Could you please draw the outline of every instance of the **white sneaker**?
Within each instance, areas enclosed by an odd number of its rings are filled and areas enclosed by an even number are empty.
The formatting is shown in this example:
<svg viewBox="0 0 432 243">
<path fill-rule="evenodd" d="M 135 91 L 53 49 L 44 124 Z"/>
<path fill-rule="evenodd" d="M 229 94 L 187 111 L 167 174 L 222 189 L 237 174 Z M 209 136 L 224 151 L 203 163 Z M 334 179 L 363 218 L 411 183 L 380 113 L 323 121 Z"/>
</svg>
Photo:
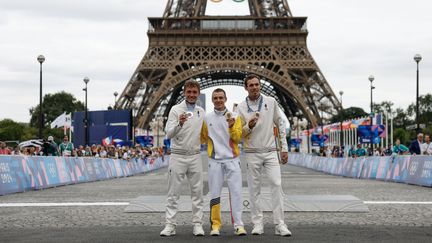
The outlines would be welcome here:
<svg viewBox="0 0 432 243">
<path fill-rule="evenodd" d="M 284 236 L 288 236 L 288 237 L 292 235 L 292 234 L 288 229 L 286 224 L 280 224 L 275 227 L 275 234 L 277 235 Z"/>
<path fill-rule="evenodd" d="M 247 233 L 244 227 L 242 226 L 238 226 L 236 227 L 235 228 L 235 234 L 239 236 L 243 236 L 247 235 Z"/>
<path fill-rule="evenodd" d="M 260 235 L 264 233 L 264 229 L 263 224 L 255 224 L 251 232 L 252 235 Z"/>
<path fill-rule="evenodd" d="M 204 232 L 203 228 L 201 224 L 196 224 L 195 226 L 194 224 L 193 231 L 193 235 L 198 236 L 204 236 L 205 233 Z"/>
<path fill-rule="evenodd" d="M 220 235 L 220 231 L 219 228 L 215 228 L 211 230 L 210 235 L 213 236 L 219 236 Z"/>
<path fill-rule="evenodd" d="M 165 228 L 160 232 L 160 236 L 174 236 L 176 233 L 175 229 L 175 225 L 170 224 L 166 224 Z"/>
</svg>

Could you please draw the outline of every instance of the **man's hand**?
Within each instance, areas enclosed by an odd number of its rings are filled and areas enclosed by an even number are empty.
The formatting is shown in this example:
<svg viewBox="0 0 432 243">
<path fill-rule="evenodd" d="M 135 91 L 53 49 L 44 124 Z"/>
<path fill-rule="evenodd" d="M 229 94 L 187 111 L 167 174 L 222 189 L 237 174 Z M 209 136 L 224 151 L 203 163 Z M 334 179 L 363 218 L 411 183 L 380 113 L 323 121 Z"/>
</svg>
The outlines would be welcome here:
<svg viewBox="0 0 432 243">
<path fill-rule="evenodd" d="M 252 118 L 248 123 L 249 129 L 253 129 L 255 127 L 258 120 L 258 118 L 256 117 Z"/>
<path fill-rule="evenodd" d="M 228 123 L 228 127 L 231 128 L 232 128 L 235 122 L 235 119 L 233 118 L 229 118 L 231 119 L 226 119 Z"/>
<path fill-rule="evenodd" d="M 288 152 L 281 152 L 281 162 L 282 164 L 286 164 L 288 161 Z"/>
<path fill-rule="evenodd" d="M 187 120 L 187 114 L 184 113 L 180 115 L 179 118 L 179 125 L 182 126 L 183 126 L 183 125 Z"/>
</svg>

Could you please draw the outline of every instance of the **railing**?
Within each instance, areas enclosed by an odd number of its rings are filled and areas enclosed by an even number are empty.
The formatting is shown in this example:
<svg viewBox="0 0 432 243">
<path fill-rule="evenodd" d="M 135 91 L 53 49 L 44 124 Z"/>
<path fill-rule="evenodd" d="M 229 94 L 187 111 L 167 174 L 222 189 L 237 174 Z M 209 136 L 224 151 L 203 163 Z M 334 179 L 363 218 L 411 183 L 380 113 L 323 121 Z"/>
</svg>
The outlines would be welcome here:
<svg viewBox="0 0 432 243">
<path fill-rule="evenodd" d="M 332 158 L 315 156 L 304 154 L 290 153 L 289 156 L 288 163 L 294 165 L 304 167 L 334 175 L 342 176 L 361 179 L 369 179 L 404 183 L 432 187 L 432 156 L 411 156 L 407 155 L 397 156 L 375 157 L 343 158 Z"/>
<path fill-rule="evenodd" d="M 243 17 L 234 16 L 236 17 L 209 17 L 187 18 L 149 18 L 149 27 L 148 29 L 149 33 L 162 32 L 160 33 L 197 32 L 233 31 L 263 31 L 267 32 L 271 31 L 276 32 L 307 32 L 306 17 L 283 17 L 285 18 L 277 17 L 267 18 Z"/>
<path fill-rule="evenodd" d="M 0 156 L 0 195 L 33 190 L 50 188 L 58 186 L 116 178 L 130 176 L 155 170 L 167 166 L 169 160 L 169 156 L 154 158 L 124 160 L 81 157 L 69 157 L 21 156 Z"/>
</svg>

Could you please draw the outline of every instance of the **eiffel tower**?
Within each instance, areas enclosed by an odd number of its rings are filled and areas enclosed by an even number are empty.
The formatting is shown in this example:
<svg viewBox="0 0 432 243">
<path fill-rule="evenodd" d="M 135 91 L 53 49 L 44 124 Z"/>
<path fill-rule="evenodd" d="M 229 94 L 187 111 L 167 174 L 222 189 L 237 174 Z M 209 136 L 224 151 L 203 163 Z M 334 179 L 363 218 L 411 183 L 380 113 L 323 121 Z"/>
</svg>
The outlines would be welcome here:
<svg viewBox="0 0 432 243">
<path fill-rule="evenodd" d="M 126 109 L 134 109 L 136 113 L 135 124 L 141 128 L 147 128 L 155 113 L 166 117 L 171 107 L 183 100 L 182 86 L 185 81 L 192 78 L 200 82 L 202 89 L 222 85 L 230 85 L 243 86 L 243 78 L 251 73 L 261 76 L 262 92 L 277 99 L 281 109 L 287 117 L 296 116 L 306 118 L 311 126 L 315 127 L 338 112 L 342 107 L 308 49 L 307 44 L 308 31 L 306 24 L 307 17 L 293 17 L 286 0 L 248 0 L 250 16 L 205 16 L 207 0 L 168 0 L 163 17 L 150 17 L 148 30 L 149 48 L 134 72 L 117 102 L 116 107 Z"/>
</svg>

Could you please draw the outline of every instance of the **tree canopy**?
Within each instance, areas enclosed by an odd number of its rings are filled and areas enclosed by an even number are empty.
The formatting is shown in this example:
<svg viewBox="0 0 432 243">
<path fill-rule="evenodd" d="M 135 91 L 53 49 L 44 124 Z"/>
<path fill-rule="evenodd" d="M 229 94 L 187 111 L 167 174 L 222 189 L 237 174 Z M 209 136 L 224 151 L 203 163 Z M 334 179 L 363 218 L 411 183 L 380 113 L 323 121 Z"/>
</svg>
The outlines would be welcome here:
<svg viewBox="0 0 432 243">
<path fill-rule="evenodd" d="M 368 112 L 367 114 L 362 108 L 356 107 L 350 107 L 348 108 L 343 110 L 331 118 L 330 121 L 332 123 L 358 118 L 368 116 Z"/>
<path fill-rule="evenodd" d="M 44 116 L 44 126 L 45 128 L 49 127 L 52 122 L 60 115 L 64 112 L 69 113 L 77 111 L 82 111 L 85 109 L 84 104 L 80 101 L 76 100 L 76 99 L 72 94 L 62 91 L 57 93 L 51 94 L 47 94 L 44 96 L 42 104 Z M 30 122 L 30 126 L 33 127 L 38 128 L 39 124 L 39 109 L 40 111 L 39 105 L 35 106 L 36 107 L 31 107 L 29 111 L 31 116 Z"/>
</svg>

